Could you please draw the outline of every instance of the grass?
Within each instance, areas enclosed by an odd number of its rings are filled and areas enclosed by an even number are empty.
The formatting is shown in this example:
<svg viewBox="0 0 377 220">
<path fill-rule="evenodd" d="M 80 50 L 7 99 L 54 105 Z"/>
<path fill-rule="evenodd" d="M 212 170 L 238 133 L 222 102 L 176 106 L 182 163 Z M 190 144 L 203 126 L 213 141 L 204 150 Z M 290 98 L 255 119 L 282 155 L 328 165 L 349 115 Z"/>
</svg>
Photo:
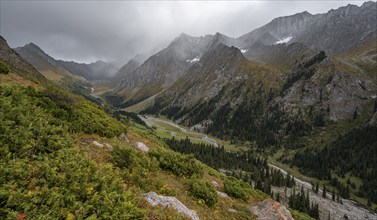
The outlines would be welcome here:
<svg viewBox="0 0 377 220">
<path fill-rule="evenodd" d="M 138 113 L 139 112 L 148 108 L 149 107 L 153 106 L 154 104 L 155 96 L 158 94 L 156 94 L 144 100 L 126 108 L 125 107 L 125 111 Z"/>
<path fill-rule="evenodd" d="M 279 162 L 278 160 L 279 156 L 280 158 L 284 153 L 287 157 L 288 158 L 294 155 L 294 151 L 290 150 L 285 150 L 281 149 L 271 156 L 268 157 L 268 163 L 279 167 L 283 169 L 295 177 L 299 179 L 310 183 L 311 182 L 317 182 L 317 180 L 313 178 L 308 177 L 302 174 L 297 167 L 292 166 L 292 167 L 287 164 Z"/>
<path fill-rule="evenodd" d="M 297 220 L 314 220 L 314 218 L 313 218 L 308 215 L 297 211 L 292 209 L 289 209 L 289 210 L 291 213 L 293 218 Z"/>
</svg>

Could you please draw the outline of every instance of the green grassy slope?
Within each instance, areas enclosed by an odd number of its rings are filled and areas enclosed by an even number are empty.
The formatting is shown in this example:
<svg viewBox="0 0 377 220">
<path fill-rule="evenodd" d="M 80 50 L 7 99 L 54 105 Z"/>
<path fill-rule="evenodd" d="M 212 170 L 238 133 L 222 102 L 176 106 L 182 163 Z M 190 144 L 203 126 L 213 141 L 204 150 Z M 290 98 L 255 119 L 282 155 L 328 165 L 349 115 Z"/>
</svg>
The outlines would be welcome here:
<svg viewBox="0 0 377 220">
<path fill-rule="evenodd" d="M 170 208 L 153 207 L 140 197 L 143 193 L 154 191 L 162 195 L 174 196 L 204 219 L 255 219 L 249 208 L 266 198 L 267 196 L 249 185 L 233 178 L 229 178 L 195 160 L 192 156 L 181 155 L 170 150 L 147 129 L 130 124 L 126 125 L 107 114 L 101 108 L 47 80 L 32 67 L 13 55 L 12 50 L 1 50 L 0 61 L 11 68 L 9 72 L 0 73 L 0 219 L 170 219 L 185 218 Z M 229 195 L 234 190 L 238 191 L 243 190 L 244 198 L 223 198 L 218 196 L 210 181 L 218 181 L 221 191 L 228 187 Z M 148 154 L 136 150 L 134 144 L 138 141 L 147 144 L 150 150 Z M 99 147 L 94 145 L 93 141 L 109 144 L 113 147 Z M 118 138 L 121 133 L 127 133 L 128 142 Z"/>
</svg>

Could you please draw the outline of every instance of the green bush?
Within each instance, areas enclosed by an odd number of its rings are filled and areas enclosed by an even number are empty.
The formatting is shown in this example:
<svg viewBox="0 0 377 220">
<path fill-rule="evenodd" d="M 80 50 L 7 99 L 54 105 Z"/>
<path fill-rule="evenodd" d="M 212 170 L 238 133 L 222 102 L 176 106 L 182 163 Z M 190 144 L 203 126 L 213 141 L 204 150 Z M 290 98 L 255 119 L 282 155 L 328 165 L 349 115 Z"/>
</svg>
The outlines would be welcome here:
<svg viewBox="0 0 377 220">
<path fill-rule="evenodd" d="M 216 190 L 213 185 L 209 183 L 206 181 L 195 178 L 190 181 L 189 186 L 189 192 L 191 196 L 200 200 L 203 200 L 205 204 L 209 207 L 213 207 L 217 204 L 218 200 L 218 196 Z"/>
<path fill-rule="evenodd" d="M 242 186 L 242 182 L 239 180 L 233 177 L 227 177 L 224 182 L 224 192 L 228 194 L 228 195 L 232 197 L 241 199 L 245 201 L 248 201 L 249 197 L 246 189 Z"/>
<path fill-rule="evenodd" d="M 117 122 L 98 108 L 62 90 L 62 94 L 49 90 L 42 93 L 30 87 L 0 84 L 0 208 L 0 218 L 13 219 L 23 216 L 28 219 L 82 219 L 86 218 L 115 219 L 143 219 L 144 215 L 137 206 L 139 199 L 126 189 L 119 173 L 109 165 L 97 165 L 82 152 L 75 149 L 71 133 L 77 131 L 98 133 L 105 136 L 113 136 L 124 129 L 124 126 Z M 73 129 L 74 122 L 72 116 L 89 123 L 87 125 L 81 124 L 78 130 Z M 82 111 L 82 115 L 76 110 L 78 105 Z M 98 131 L 101 127 L 105 131 Z"/>
<path fill-rule="evenodd" d="M 27 88 L 15 86 L 0 86 L 0 138 L 1 154 L 0 158 L 18 158 L 33 157 L 42 153 L 50 153 L 69 146 L 73 143 L 69 135 L 67 123 L 52 116 L 47 109 L 37 105 L 38 97 L 35 96 L 36 92 L 33 88 L 29 87 Z"/>
<path fill-rule="evenodd" d="M 11 71 L 10 70 L 9 66 L 5 63 L 1 61 L 0 62 L 0 73 L 3 74 L 7 74 Z"/>
<path fill-rule="evenodd" d="M 203 175 L 203 166 L 191 155 L 183 155 L 179 153 L 174 152 L 174 151 L 162 148 L 157 148 L 159 149 L 154 149 L 150 151 L 150 155 L 154 157 L 158 160 L 160 168 L 164 170 L 169 171 L 178 176 L 185 176 L 190 177 L 194 175 L 202 177 Z"/>
<path fill-rule="evenodd" d="M 1 160 L 0 173 L 0 202 L 1 206 L 0 215 L 15 219 L 14 217 L 20 213 L 25 214 L 28 219 L 63 219 L 69 216 L 79 219 L 88 218 L 113 219 L 141 219 L 145 215 L 137 208 L 138 198 L 130 192 L 126 191 L 122 180 L 110 165 L 106 165 L 98 167 L 94 162 L 86 158 L 82 152 L 72 149 L 63 149 L 51 154 L 46 154 L 42 156 L 37 160 L 30 161 L 25 159 L 5 160 Z"/>
<path fill-rule="evenodd" d="M 158 163 L 155 158 L 148 157 L 145 153 L 137 151 L 131 148 L 123 148 L 115 146 L 112 152 L 112 161 L 114 165 L 120 168 L 122 172 L 124 180 L 133 185 L 137 185 L 137 186 L 145 191 L 158 191 L 163 186 L 163 182 L 155 179 L 157 178 L 151 178 L 155 173 L 158 169 Z"/>
<path fill-rule="evenodd" d="M 40 94 L 40 100 L 39 104 L 50 110 L 52 115 L 55 117 L 68 122 L 70 131 L 75 132 L 82 132 L 92 134 L 97 134 L 106 137 L 112 137 L 120 135 L 122 132 L 126 132 L 126 127 L 121 123 L 107 114 L 99 107 L 82 98 L 75 96 L 67 91 L 62 89 L 51 86 Z"/>
</svg>

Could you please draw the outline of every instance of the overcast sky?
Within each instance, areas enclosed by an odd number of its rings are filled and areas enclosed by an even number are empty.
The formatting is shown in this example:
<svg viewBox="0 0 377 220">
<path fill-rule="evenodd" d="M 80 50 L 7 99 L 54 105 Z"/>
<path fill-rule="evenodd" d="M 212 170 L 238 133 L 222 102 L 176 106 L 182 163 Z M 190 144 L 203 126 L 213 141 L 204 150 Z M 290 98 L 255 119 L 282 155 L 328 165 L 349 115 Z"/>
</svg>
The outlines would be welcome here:
<svg viewBox="0 0 377 220">
<path fill-rule="evenodd" d="M 364 1 L 328 1 L 324 0 L 308 1 L 239 1 L 235 2 L 217 1 L 204 2 L 200 1 L 169 1 L 165 2 L 157 1 L 66 1 L 8 1 L 0 0 L 0 34 L 7 40 L 11 47 L 22 46 L 30 42 L 37 44 L 47 53 L 56 59 L 71 60 L 79 62 L 93 62 L 99 59 L 107 61 L 119 61 L 124 63 L 139 53 L 159 50 L 165 47 L 177 36 L 182 32 L 192 36 L 200 36 L 219 32 L 232 37 L 237 37 L 263 25 L 267 23 L 276 17 L 294 14 L 305 10 L 313 14 L 325 12 L 349 4 L 361 5 Z"/>
</svg>

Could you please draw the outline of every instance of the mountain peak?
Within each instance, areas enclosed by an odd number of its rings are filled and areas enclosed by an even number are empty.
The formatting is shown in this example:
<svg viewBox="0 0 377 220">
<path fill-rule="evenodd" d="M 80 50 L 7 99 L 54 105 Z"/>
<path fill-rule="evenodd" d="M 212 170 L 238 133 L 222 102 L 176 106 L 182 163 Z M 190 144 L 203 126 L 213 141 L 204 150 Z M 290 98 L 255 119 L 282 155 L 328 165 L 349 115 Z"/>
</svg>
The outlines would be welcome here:
<svg viewBox="0 0 377 220">
<path fill-rule="evenodd" d="M 27 44 L 23 47 L 26 48 L 31 49 L 45 53 L 44 52 L 38 45 L 37 45 L 31 42 Z"/>
<path fill-rule="evenodd" d="M 372 5 L 377 5 L 377 2 L 371 1 L 366 1 L 368 2 L 364 2 L 361 6 L 361 8 L 370 7 L 374 6 Z"/>
<path fill-rule="evenodd" d="M 203 55 L 203 60 L 216 58 L 217 59 L 227 58 L 228 60 L 233 59 L 245 59 L 245 58 L 242 54 L 239 48 L 232 46 L 228 46 L 221 42 L 213 46 Z"/>
<path fill-rule="evenodd" d="M 189 40 L 191 37 L 192 39 L 192 37 L 184 33 L 182 33 L 177 37 L 175 38 L 173 42 L 183 42 Z"/>
</svg>

